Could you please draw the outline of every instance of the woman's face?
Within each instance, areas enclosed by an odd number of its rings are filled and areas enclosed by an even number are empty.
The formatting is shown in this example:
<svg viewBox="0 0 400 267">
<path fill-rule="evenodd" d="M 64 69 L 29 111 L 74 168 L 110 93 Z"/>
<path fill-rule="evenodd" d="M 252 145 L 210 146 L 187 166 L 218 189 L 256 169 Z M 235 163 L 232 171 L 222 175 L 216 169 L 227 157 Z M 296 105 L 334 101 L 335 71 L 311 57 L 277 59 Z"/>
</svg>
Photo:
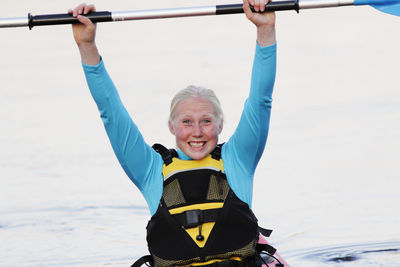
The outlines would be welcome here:
<svg viewBox="0 0 400 267">
<path fill-rule="evenodd" d="M 222 129 L 222 122 L 219 124 L 214 113 L 214 108 L 211 102 L 201 97 L 196 97 L 182 100 L 177 104 L 175 116 L 172 121 L 169 122 L 169 128 L 172 134 L 176 136 L 176 142 L 179 149 L 191 158 L 196 160 L 201 159 L 208 155 L 215 147 L 218 141 L 218 136 Z"/>
</svg>

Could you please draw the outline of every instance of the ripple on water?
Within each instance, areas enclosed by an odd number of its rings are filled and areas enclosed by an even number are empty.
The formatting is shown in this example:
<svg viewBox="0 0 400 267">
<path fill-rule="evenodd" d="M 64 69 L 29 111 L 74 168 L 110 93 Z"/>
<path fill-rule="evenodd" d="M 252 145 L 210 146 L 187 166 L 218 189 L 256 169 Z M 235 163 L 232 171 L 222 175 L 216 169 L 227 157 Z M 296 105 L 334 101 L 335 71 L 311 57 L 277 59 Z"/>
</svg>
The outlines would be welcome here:
<svg viewBox="0 0 400 267">
<path fill-rule="evenodd" d="M 60 206 L 37 208 L 20 208 L 0 211 L 0 216 L 3 220 L 0 224 L 0 229 L 25 228 L 49 227 L 49 225 L 64 225 L 71 224 L 73 220 L 79 221 L 91 219 L 95 220 L 100 217 L 105 216 L 110 213 L 133 214 L 143 216 L 148 214 L 148 209 L 144 206 L 122 205 L 86 205 L 84 206 Z M 70 231 L 74 228 L 66 228 L 64 230 Z"/>
<path fill-rule="evenodd" d="M 378 267 L 376 266 L 389 267 L 398 267 L 400 262 L 400 241 L 396 240 L 397 241 L 390 241 L 370 243 L 363 243 L 329 247 L 309 249 L 305 249 L 300 251 L 295 251 L 288 256 L 289 262 L 294 266 L 324 266 L 328 265 L 337 266 L 358 266 L 366 267 L 371 266 Z"/>
</svg>

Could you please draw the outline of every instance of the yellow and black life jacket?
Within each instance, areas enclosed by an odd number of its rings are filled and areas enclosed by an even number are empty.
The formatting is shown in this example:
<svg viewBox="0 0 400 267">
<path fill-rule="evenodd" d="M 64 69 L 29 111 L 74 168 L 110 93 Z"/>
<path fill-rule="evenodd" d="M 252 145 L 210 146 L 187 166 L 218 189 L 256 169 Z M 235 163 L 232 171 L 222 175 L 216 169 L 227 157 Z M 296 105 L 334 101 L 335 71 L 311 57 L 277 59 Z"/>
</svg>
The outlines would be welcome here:
<svg viewBox="0 0 400 267">
<path fill-rule="evenodd" d="M 147 228 L 147 238 L 148 246 L 153 262 L 153 266 L 159 267 L 174 266 L 189 266 L 208 265 L 220 262 L 235 263 L 228 266 L 255 266 L 254 259 L 257 252 L 257 245 L 259 230 L 256 217 L 247 204 L 239 199 L 232 190 L 227 181 L 221 157 L 221 145 L 217 146 L 211 154 L 200 160 L 180 160 L 175 150 L 166 148 L 161 145 L 157 144 L 152 147 L 161 155 L 164 161 L 163 170 L 164 183 L 163 188 L 163 194 L 158 209 L 149 222 Z"/>
</svg>

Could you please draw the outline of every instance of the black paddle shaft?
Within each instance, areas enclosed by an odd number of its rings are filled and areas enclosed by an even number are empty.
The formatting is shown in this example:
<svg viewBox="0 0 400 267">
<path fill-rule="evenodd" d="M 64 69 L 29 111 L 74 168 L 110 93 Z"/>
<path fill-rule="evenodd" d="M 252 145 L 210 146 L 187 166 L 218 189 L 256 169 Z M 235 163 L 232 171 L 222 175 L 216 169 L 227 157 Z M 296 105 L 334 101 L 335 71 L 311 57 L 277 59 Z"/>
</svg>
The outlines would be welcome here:
<svg viewBox="0 0 400 267">
<path fill-rule="evenodd" d="M 80 23 L 78 19 L 74 17 L 70 14 L 61 14 L 39 15 L 33 16 L 30 14 L 28 14 L 28 18 L 29 22 L 28 23 L 29 29 L 31 29 L 35 26 L 55 25 L 66 24 L 71 24 Z M 113 21 L 112 17 L 112 13 L 107 11 L 101 11 L 99 12 L 92 12 L 86 15 L 84 15 L 93 21 L 91 22 L 108 22 Z"/>
<path fill-rule="evenodd" d="M 281 11 L 294 10 L 298 13 L 299 11 L 299 0 L 289 0 L 285 1 L 281 1 L 269 2 L 265 7 L 265 12 Z M 232 14 L 243 13 L 243 5 L 241 4 L 232 4 L 228 5 L 217 5 L 216 8 L 216 15 Z M 254 8 L 251 6 L 252 11 L 255 12 Z"/>
</svg>

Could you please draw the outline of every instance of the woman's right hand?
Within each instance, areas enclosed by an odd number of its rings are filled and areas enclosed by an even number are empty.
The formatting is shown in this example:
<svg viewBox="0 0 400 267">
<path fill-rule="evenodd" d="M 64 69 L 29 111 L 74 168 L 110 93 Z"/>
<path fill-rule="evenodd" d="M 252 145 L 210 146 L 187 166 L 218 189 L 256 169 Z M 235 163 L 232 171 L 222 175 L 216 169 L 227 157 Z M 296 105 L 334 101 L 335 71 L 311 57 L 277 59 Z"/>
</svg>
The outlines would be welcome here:
<svg viewBox="0 0 400 267">
<path fill-rule="evenodd" d="M 89 65 L 95 65 L 100 62 L 100 58 L 95 42 L 96 29 L 96 25 L 88 18 L 84 16 L 90 12 L 95 12 L 95 5 L 87 5 L 83 3 L 74 8 L 69 10 L 68 13 L 72 15 L 81 22 L 72 25 L 73 35 L 79 49 L 83 63 Z"/>
<path fill-rule="evenodd" d="M 72 24 L 74 38 L 78 46 L 81 45 L 93 43 L 95 42 L 96 26 L 91 20 L 84 16 L 90 12 L 95 11 L 95 5 L 87 5 L 83 3 L 74 8 L 69 10 L 68 13 L 72 15 L 82 23 Z"/>
</svg>

